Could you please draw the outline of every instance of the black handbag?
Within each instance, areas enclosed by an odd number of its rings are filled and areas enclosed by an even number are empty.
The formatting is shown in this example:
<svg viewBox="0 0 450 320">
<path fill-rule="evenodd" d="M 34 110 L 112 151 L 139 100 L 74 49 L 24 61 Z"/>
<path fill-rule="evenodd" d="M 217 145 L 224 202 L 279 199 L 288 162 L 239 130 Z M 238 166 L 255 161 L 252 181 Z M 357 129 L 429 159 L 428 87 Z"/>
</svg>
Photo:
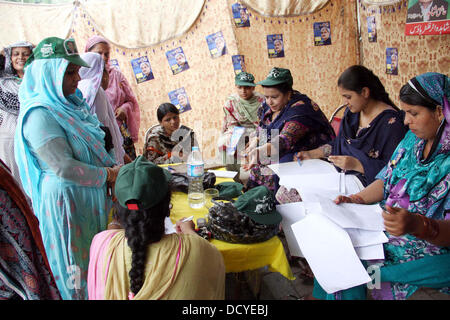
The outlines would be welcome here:
<svg viewBox="0 0 450 320">
<path fill-rule="evenodd" d="M 207 224 L 207 228 L 213 238 L 230 243 L 236 243 L 245 244 L 263 242 L 268 240 L 279 233 L 279 225 L 267 225 L 258 223 L 254 221 L 247 215 L 237 210 L 233 204 L 234 200 L 221 197 L 217 197 L 212 199 L 214 206 L 209 209 L 209 215 Z M 228 202 L 223 202 L 220 200 L 225 200 Z"/>
<path fill-rule="evenodd" d="M 188 193 L 189 178 L 188 178 L 187 174 L 183 173 L 174 173 L 170 174 L 172 175 L 170 182 L 170 187 L 172 191 L 180 191 L 186 193 Z M 214 173 L 210 172 L 205 172 L 204 174 L 203 183 L 203 187 L 204 189 L 213 188 L 214 186 L 216 181 L 216 177 Z"/>
</svg>

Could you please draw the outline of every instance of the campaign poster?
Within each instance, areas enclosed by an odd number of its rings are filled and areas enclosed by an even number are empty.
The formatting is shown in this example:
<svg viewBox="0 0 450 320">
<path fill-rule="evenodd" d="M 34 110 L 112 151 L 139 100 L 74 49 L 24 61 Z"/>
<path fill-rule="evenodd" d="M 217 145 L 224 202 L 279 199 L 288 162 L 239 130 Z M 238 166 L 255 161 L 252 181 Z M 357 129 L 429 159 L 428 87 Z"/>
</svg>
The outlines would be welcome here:
<svg viewBox="0 0 450 320">
<path fill-rule="evenodd" d="M 117 59 L 111 59 L 110 58 L 109 63 L 110 66 L 115 68 L 119 70 L 120 72 L 120 68 L 119 63 Z"/>
<path fill-rule="evenodd" d="M 368 38 L 368 41 L 371 42 L 377 42 L 377 35 L 376 20 L 375 16 L 368 16 L 367 19 Z"/>
<path fill-rule="evenodd" d="M 331 39 L 331 25 L 329 21 L 327 22 L 317 22 L 313 24 L 314 38 L 314 42 L 315 46 L 319 46 L 330 45 L 332 44 Z"/>
<path fill-rule="evenodd" d="M 389 74 L 394 75 L 398 75 L 398 49 L 396 48 L 386 48 L 386 73 Z"/>
<path fill-rule="evenodd" d="M 267 35 L 267 42 L 268 54 L 269 58 L 278 58 L 283 57 L 285 56 L 284 52 L 284 48 L 283 35 L 281 34 L 270 34 L 272 35 Z"/>
<path fill-rule="evenodd" d="M 233 18 L 236 27 L 250 27 L 250 23 L 249 14 L 247 8 L 241 4 L 237 3 L 236 3 L 232 5 L 232 10 Z"/>
<path fill-rule="evenodd" d="M 132 60 L 131 63 L 132 67 L 136 80 L 138 84 L 154 79 L 154 77 L 150 63 L 147 56 L 143 56 L 145 57 L 140 57 Z"/>
<path fill-rule="evenodd" d="M 172 104 L 176 106 L 179 109 L 180 113 L 187 112 L 185 111 L 191 110 L 191 106 L 186 92 L 183 86 L 180 88 L 172 91 L 168 93 L 169 98 Z"/>
<path fill-rule="evenodd" d="M 232 58 L 233 67 L 236 75 L 246 70 L 245 65 L 245 60 L 243 55 L 233 55 Z"/>
<path fill-rule="evenodd" d="M 173 74 L 174 75 L 175 75 L 188 69 L 189 69 L 189 66 L 185 55 L 181 46 L 177 48 L 166 52 L 166 56 Z"/>
<path fill-rule="evenodd" d="M 207 45 L 210 52 L 212 58 L 217 58 L 227 53 L 227 49 L 222 31 L 220 31 L 213 34 L 206 36 Z"/>
<path fill-rule="evenodd" d="M 431 1 L 417 0 L 409 0 L 405 27 L 405 35 L 409 36 L 416 35 L 433 35 L 450 34 L 450 21 L 449 4 L 450 0 L 435 0 Z"/>
</svg>

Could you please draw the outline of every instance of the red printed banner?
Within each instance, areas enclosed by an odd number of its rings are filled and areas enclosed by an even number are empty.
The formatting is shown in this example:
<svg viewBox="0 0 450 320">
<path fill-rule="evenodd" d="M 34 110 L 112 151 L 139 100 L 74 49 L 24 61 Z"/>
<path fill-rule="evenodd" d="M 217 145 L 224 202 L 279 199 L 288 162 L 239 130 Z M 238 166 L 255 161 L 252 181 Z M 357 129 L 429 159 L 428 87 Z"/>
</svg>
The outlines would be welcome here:
<svg viewBox="0 0 450 320">
<path fill-rule="evenodd" d="M 449 0 L 409 0 L 406 20 L 405 35 L 433 35 L 450 34 L 450 23 Z"/>
<path fill-rule="evenodd" d="M 406 24 L 405 35 L 431 35 L 450 34 L 450 20 L 445 20 L 443 21 L 427 22 Z"/>
</svg>

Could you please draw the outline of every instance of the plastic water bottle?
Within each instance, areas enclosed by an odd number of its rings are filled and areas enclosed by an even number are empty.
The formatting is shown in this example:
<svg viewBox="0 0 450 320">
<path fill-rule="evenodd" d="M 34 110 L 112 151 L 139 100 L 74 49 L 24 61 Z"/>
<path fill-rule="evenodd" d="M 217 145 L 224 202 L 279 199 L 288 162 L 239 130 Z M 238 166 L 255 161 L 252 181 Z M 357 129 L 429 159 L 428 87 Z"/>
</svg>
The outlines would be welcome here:
<svg viewBox="0 0 450 320">
<path fill-rule="evenodd" d="M 204 163 L 200 152 L 198 146 L 192 147 L 192 151 L 188 157 L 187 162 L 187 174 L 189 178 L 188 193 L 188 202 L 191 208 L 197 209 L 203 207 L 204 203 L 203 183 L 204 173 Z"/>
</svg>

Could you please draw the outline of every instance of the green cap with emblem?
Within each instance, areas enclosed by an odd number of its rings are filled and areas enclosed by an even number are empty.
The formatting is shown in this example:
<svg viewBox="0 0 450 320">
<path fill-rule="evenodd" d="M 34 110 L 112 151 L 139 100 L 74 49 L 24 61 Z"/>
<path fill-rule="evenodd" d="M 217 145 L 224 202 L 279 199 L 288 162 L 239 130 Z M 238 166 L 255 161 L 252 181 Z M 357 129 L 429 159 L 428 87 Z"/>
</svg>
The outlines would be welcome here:
<svg viewBox="0 0 450 320">
<path fill-rule="evenodd" d="M 41 41 L 36 47 L 28 59 L 25 65 L 26 66 L 30 65 L 34 60 L 45 59 L 52 59 L 63 58 L 76 65 L 90 68 L 90 65 L 81 58 L 78 51 L 74 38 L 64 39 L 53 37 L 49 37 Z"/>
<path fill-rule="evenodd" d="M 275 225 L 280 223 L 282 219 L 281 215 L 276 211 L 276 207 L 275 200 L 270 190 L 265 186 L 259 186 L 249 190 L 240 196 L 238 198 L 234 203 L 235 208 L 239 211 L 247 215 L 254 221 L 261 224 L 270 225 Z"/>
<path fill-rule="evenodd" d="M 235 85 L 242 86 L 250 86 L 254 87 L 257 85 L 254 83 L 255 79 L 254 76 L 252 74 L 245 72 L 239 72 L 235 77 Z"/>
<path fill-rule="evenodd" d="M 131 162 L 121 167 L 115 182 L 115 194 L 120 205 L 125 208 L 132 210 L 148 209 L 158 204 L 166 195 L 169 189 L 169 182 L 171 178 L 171 175 L 169 171 L 160 167 L 149 161 L 141 155 Z M 138 205 L 133 204 L 131 205 L 126 203 L 130 200 L 137 200 Z"/>
<path fill-rule="evenodd" d="M 266 79 L 263 80 L 257 83 L 258 84 L 264 86 L 272 86 L 284 83 L 288 83 L 291 87 L 293 84 L 293 79 L 290 70 L 276 67 L 275 67 L 270 70 L 270 71 L 266 78 Z"/>
</svg>

